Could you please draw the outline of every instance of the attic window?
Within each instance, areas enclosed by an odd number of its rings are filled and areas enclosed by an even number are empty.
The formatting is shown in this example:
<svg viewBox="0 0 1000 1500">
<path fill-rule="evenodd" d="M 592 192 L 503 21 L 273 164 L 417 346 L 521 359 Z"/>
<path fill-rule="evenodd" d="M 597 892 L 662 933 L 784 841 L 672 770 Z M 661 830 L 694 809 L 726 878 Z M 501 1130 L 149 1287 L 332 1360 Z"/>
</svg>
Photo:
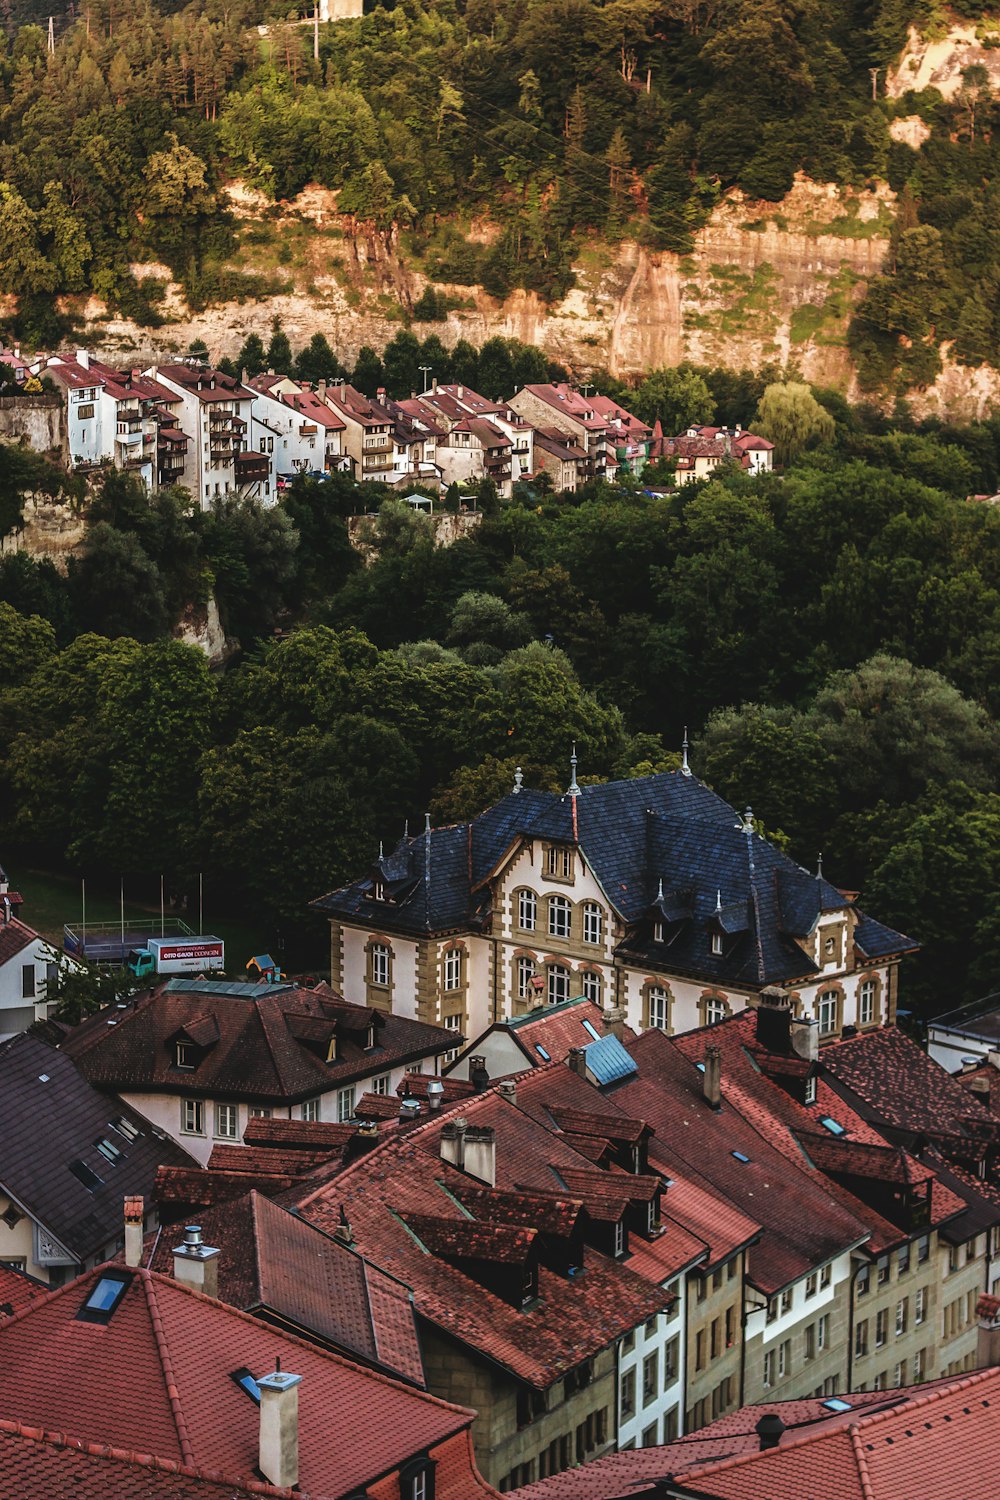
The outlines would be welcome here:
<svg viewBox="0 0 1000 1500">
<path fill-rule="evenodd" d="M 535 1048 L 539 1055 L 546 1061 L 551 1060 L 549 1054 L 542 1044 L 536 1042 Z"/>
<path fill-rule="evenodd" d="M 655 942 L 660 943 L 664 942 L 664 923 L 658 920 L 653 923 L 653 938 Z"/>
<path fill-rule="evenodd" d="M 140 1134 L 139 1129 L 131 1122 L 123 1117 L 117 1117 L 110 1122 L 110 1126 L 131 1143 L 135 1141 Z"/>
<path fill-rule="evenodd" d="M 79 1182 L 91 1192 L 95 1192 L 103 1185 L 103 1181 L 83 1160 L 77 1159 L 69 1164 L 69 1169 Z"/>
<path fill-rule="evenodd" d="M 731 1154 L 736 1160 L 742 1163 L 749 1163 L 750 1159 L 747 1155 L 742 1152 L 734 1149 Z"/>
<path fill-rule="evenodd" d="M 816 1102 L 817 1092 L 817 1082 L 815 1076 L 811 1076 L 806 1079 L 805 1086 L 805 1103 L 808 1105 Z"/>
<path fill-rule="evenodd" d="M 838 1398 L 833 1398 L 823 1402 L 822 1405 L 831 1412 L 840 1413 L 852 1411 L 852 1404 Z"/>
<path fill-rule="evenodd" d="M 585 1019 L 581 1023 L 593 1040 L 597 1041 L 601 1040 L 601 1035 L 590 1021 Z"/>
<path fill-rule="evenodd" d="M 846 1133 L 846 1128 L 836 1120 L 828 1116 L 820 1117 L 820 1123 L 832 1134 L 839 1137 Z"/>
<path fill-rule="evenodd" d="M 723 941 L 721 933 L 713 932 L 711 936 L 711 951 L 713 955 L 722 955 L 723 951 Z"/>
<path fill-rule="evenodd" d="M 132 1276 L 125 1274 L 101 1275 L 91 1290 L 77 1315 L 78 1320 L 102 1324 L 108 1324 L 132 1281 Z"/>
<path fill-rule="evenodd" d="M 175 1064 L 178 1069 L 192 1071 L 196 1068 L 197 1056 L 197 1049 L 191 1041 L 178 1040 L 175 1044 Z"/>
<path fill-rule="evenodd" d="M 372 882 L 372 888 L 370 894 L 372 899 L 378 901 L 385 901 L 385 887 L 384 882 L 377 880 Z"/>
<path fill-rule="evenodd" d="M 119 1148 L 106 1138 L 101 1138 L 94 1142 L 94 1145 L 97 1150 L 111 1165 L 117 1165 L 123 1154 Z"/>
<path fill-rule="evenodd" d="M 260 1404 L 261 1396 L 259 1384 L 250 1371 L 243 1366 L 230 1373 L 230 1377 L 256 1404 Z"/>
</svg>

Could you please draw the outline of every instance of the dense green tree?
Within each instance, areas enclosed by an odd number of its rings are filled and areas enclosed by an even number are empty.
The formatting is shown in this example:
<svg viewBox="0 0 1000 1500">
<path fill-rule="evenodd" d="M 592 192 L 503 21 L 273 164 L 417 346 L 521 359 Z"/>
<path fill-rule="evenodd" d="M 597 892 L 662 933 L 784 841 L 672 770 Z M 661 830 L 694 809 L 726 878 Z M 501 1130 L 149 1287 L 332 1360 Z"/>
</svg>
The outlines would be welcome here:
<svg viewBox="0 0 1000 1500">
<path fill-rule="evenodd" d="M 835 432 L 833 418 L 817 401 L 810 388 L 801 382 L 789 381 L 768 386 L 761 397 L 754 422 L 754 430 L 774 443 L 777 462 L 788 464 L 808 447 L 830 440 Z"/>
</svg>

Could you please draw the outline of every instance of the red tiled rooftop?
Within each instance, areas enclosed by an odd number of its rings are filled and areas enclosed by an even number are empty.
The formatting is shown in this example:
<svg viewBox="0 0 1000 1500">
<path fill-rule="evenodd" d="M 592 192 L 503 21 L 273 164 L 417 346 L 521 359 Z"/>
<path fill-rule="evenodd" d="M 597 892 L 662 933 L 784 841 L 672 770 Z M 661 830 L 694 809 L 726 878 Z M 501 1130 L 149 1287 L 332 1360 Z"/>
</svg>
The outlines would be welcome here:
<svg viewBox="0 0 1000 1500">
<path fill-rule="evenodd" d="M 21 1271 L 0 1263 L 0 1322 L 22 1311 L 30 1306 L 49 1291 L 47 1286 Z"/>
<path fill-rule="evenodd" d="M 0 964 L 5 964 L 33 942 L 39 938 L 39 934 L 12 915 L 9 920 L 0 926 Z"/>
<path fill-rule="evenodd" d="M 533 1066 L 537 1066 L 540 1061 L 564 1061 L 572 1048 L 589 1044 L 594 1038 L 585 1023 L 593 1027 L 598 1037 L 604 1034 L 604 1018 L 601 1006 L 583 998 L 579 998 L 553 1007 L 543 1006 L 503 1025 L 525 1050 Z M 625 1027 L 624 1040 L 634 1039 L 635 1033 Z M 538 1050 L 540 1043 L 549 1057 L 544 1060 Z"/>
<path fill-rule="evenodd" d="M 255 1475 L 258 1453 L 259 1408 L 230 1376 L 240 1366 L 259 1376 L 272 1370 L 279 1355 L 284 1370 L 300 1374 L 300 1483 L 305 1494 L 340 1496 L 364 1485 L 420 1452 L 468 1429 L 472 1413 L 396 1382 L 191 1291 L 154 1272 L 138 1270 L 106 1324 L 83 1321 L 77 1315 L 105 1268 L 87 1273 L 0 1327 L 0 1417 L 250 1480 Z M 463 1488 L 450 1487 L 447 1500 L 464 1500 L 476 1487 L 468 1470 Z M 364 1422 L 331 1421 L 331 1413 L 364 1412 Z"/>
</svg>

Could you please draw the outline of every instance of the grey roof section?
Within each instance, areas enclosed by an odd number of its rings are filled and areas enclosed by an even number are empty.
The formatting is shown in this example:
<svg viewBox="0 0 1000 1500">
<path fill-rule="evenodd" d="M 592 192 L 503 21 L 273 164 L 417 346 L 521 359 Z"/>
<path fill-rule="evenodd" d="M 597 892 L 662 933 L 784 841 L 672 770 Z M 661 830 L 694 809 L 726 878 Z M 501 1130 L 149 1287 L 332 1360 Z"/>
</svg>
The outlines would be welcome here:
<svg viewBox="0 0 1000 1500">
<path fill-rule="evenodd" d="M 818 969 L 796 940 L 809 935 L 823 912 L 846 908 L 852 901 L 828 881 L 810 874 L 760 836 L 730 805 L 694 776 L 673 772 L 631 780 L 583 786 L 576 797 L 527 790 L 510 794 L 470 822 L 434 829 L 404 840 L 364 877 L 313 902 L 314 907 L 333 916 L 364 921 L 404 934 L 487 929 L 490 918 L 489 878 L 520 837 L 578 845 L 611 905 L 631 929 L 620 951 L 656 967 L 721 983 L 755 986 L 803 978 Z M 863 917 L 858 928 L 861 946 L 870 958 L 912 950 L 917 944 L 872 919 Z M 653 917 L 665 920 L 664 941 L 653 942 Z M 722 930 L 722 954 L 712 954 L 712 934 Z M 372 898 L 376 879 L 385 886 L 385 901 Z"/>
<path fill-rule="evenodd" d="M 639 1067 L 620 1041 L 613 1034 L 609 1034 L 589 1044 L 584 1049 L 587 1067 L 599 1085 L 605 1086 L 636 1074 Z"/>
<path fill-rule="evenodd" d="M 87 1084 L 70 1057 L 25 1032 L 0 1045 L 0 1186 L 81 1263 L 122 1233 L 123 1197 L 135 1195 L 150 1201 L 157 1168 L 161 1165 L 194 1166 L 194 1160 L 172 1141 L 155 1135 L 147 1120 Z M 117 1130 L 111 1122 L 124 1117 L 139 1133 L 133 1141 Z M 84 1177 L 96 1176 L 101 1182 L 91 1191 L 71 1168 L 82 1163 Z M 120 1153 L 112 1164 L 95 1144 L 105 1139 Z"/>
<path fill-rule="evenodd" d="M 291 989 L 295 987 L 291 982 L 279 983 L 197 980 L 186 980 L 182 978 L 169 979 L 164 988 L 168 993 L 218 995 L 225 995 L 253 999 Z"/>
<path fill-rule="evenodd" d="M 952 1031 L 961 1035 L 991 1043 L 1000 1041 L 1000 992 L 995 992 L 934 1018 L 927 1023 L 933 1028 Z"/>
</svg>

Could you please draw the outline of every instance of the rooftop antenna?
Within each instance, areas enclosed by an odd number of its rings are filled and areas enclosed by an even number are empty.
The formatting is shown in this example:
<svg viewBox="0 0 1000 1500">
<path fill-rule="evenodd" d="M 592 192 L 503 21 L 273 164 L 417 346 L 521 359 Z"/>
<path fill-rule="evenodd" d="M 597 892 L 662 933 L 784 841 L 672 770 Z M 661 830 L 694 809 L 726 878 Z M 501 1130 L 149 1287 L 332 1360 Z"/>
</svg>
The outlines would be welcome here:
<svg viewBox="0 0 1000 1500">
<path fill-rule="evenodd" d="M 682 746 L 682 760 L 681 771 L 684 776 L 691 776 L 691 772 L 689 764 L 689 748 L 688 729 L 685 725 Z"/>
<path fill-rule="evenodd" d="M 518 794 L 522 791 L 523 777 L 523 772 L 521 767 L 517 766 L 515 771 L 514 778 L 513 794 Z"/>
<path fill-rule="evenodd" d="M 577 767 L 576 742 L 574 741 L 570 759 L 571 773 L 571 780 L 568 790 L 568 795 L 575 797 L 579 795 L 580 789 L 577 780 Z"/>
<path fill-rule="evenodd" d="M 816 877 L 818 880 L 823 878 L 823 855 L 820 851 L 817 857 L 817 864 Z"/>
</svg>

